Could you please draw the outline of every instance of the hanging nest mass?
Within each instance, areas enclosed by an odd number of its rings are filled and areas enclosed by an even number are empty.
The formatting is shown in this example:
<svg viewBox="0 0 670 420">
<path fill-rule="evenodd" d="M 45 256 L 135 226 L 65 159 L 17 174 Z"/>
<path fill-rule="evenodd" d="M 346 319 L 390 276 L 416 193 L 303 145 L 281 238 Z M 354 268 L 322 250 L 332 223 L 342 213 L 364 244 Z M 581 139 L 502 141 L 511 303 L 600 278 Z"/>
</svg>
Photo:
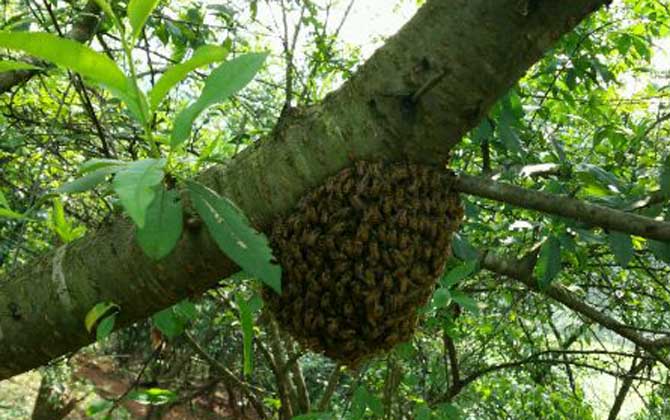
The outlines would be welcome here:
<svg viewBox="0 0 670 420">
<path fill-rule="evenodd" d="M 444 173 L 435 168 L 408 163 L 391 164 L 359 162 L 353 167 L 345 169 L 302 198 L 292 214 L 274 224 L 270 237 L 275 256 L 283 268 L 281 296 L 268 289 L 264 290 L 265 301 L 281 326 L 305 346 L 352 367 L 368 356 L 387 349 L 412 337 L 417 321 L 417 309 L 427 302 L 450 254 L 451 235 L 459 226 L 463 213 L 457 194 L 447 191 L 441 178 Z"/>
</svg>

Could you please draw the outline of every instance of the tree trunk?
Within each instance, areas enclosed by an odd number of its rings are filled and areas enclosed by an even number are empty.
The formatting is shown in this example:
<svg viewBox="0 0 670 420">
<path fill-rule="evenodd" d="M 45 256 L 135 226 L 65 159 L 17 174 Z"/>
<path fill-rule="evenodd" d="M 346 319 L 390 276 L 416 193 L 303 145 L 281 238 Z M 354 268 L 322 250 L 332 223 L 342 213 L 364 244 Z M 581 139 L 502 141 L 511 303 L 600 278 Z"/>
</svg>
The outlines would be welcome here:
<svg viewBox="0 0 670 420">
<path fill-rule="evenodd" d="M 372 56 L 349 81 L 314 107 L 287 111 L 271 136 L 256 147 L 248 149 L 225 166 L 214 167 L 202 174 L 199 180 L 234 201 L 258 227 L 267 227 L 276 216 L 287 213 L 304 193 L 357 159 L 411 160 L 429 164 L 444 164 L 452 147 L 560 36 L 609 0 L 534 0 L 530 11 L 519 7 L 520 0 L 429 0 L 409 23 Z M 117 326 L 126 326 L 180 300 L 215 286 L 238 268 L 220 252 L 203 228 L 187 228 L 174 252 L 158 263 L 146 258 L 135 242 L 133 225 L 120 216 L 101 229 L 52 252 L 0 280 L 0 370 L 0 380 L 41 365 L 58 356 L 77 349 L 95 340 L 86 332 L 83 322 L 86 313 L 99 301 L 112 301 L 121 306 Z"/>
</svg>

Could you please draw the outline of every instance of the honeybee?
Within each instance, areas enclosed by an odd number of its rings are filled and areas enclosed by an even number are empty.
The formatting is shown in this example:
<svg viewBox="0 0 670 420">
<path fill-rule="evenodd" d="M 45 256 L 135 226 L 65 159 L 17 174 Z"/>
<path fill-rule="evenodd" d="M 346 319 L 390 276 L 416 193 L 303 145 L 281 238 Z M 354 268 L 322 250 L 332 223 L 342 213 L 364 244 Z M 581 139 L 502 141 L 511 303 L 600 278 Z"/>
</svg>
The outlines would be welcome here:
<svg viewBox="0 0 670 420">
<path fill-rule="evenodd" d="M 341 190 L 344 195 L 344 196 L 348 196 L 352 191 L 353 190 L 355 185 L 354 180 L 350 177 L 344 181 Z"/>
<path fill-rule="evenodd" d="M 415 264 L 411 269 L 409 275 L 411 279 L 419 284 L 422 284 L 426 282 L 427 278 L 427 274 L 428 274 L 426 270 L 423 266 L 419 264 Z"/>
<path fill-rule="evenodd" d="M 382 281 L 382 285 L 385 291 L 389 291 L 393 289 L 394 283 L 393 276 L 387 273 L 384 273 Z"/>
<path fill-rule="evenodd" d="M 370 241 L 369 243 L 368 256 L 373 262 L 378 261 L 380 258 L 380 254 L 379 247 L 376 241 Z"/>
<path fill-rule="evenodd" d="M 382 243 L 386 243 L 388 240 L 387 233 L 387 229 L 385 225 L 381 225 L 377 228 L 376 232 L 376 236 Z"/>
<path fill-rule="evenodd" d="M 356 194 L 351 196 L 349 200 L 352 208 L 356 209 L 357 210 L 362 211 L 364 210 L 366 206 L 364 202 L 358 194 Z"/>
<path fill-rule="evenodd" d="M 408 233 L 404 231 L 402 231 L 399 236 L 398 241 L 398 246 L 397 244 L 398 249 L 403 250 L 404 250 L 410 247 L 412 240 L 412 239 Z"/>
<path fill-rule="evenodd" d="M 401 267 L 402 267 L 406 266 L 408 261 L 407 261 L 405 257 L 399 250 L 395 249 L 394 249 L 389 252 L 391 252 L 391 256 L 396 266 Z"/>
<path fill-rule="evenodd" d="M 372 181 L 370 186 L 368 190 L 368 194 L 373 197 L 377 197 L 381 195 L 384 189 L 382 182 L 377 178 L 374 178 Z"/>
<path fill-rule="evenodd" d="M 287 222 L 288 228 L 295 234 L 296 234 L 301 231 L 304 226 L 303 220 L 298 217 L 291 217 Z"/>
<path fill-rule="evenodd" d="M 381 252 L 381 257 L 383 262 L 386 267 L 390 268 L 394 267 L 394 263 L 389 251 L 385 249 L 384 248 Z"/>
<path fill-rule="evenodd" d="M 398 234 L 396 230 L 391 228 L 387 233 L 387 241 L 389 246 L 392 247 L 397 247 L 398 245 Z"/>
<path fill-rule="evenodd" d="M 312 268 L 319 268 L 323 266 L 323 258 L 321 254 L 317 252 L 309 251 L 305 253 L 307 262 L 311 265 Z"/>
<path fill-rule="evenodd" d="M 374 272 L 369 269 L 365 271 L 363 278 L 364 283 L 368 286 L 371 287 L 375 287 L 376 285 L 376 281 Z"/>
<path fill-rule="evenodd" d="M 333 266 L 333 271 L 335 274 L 339 274 L 344 273 L 350 270 L 350 263 L 348 259 L 338 259 L 340 260 L 336 260 Z"/>
<path fill-rule="evenodd" d="M 408 227 L 412 230 L 416 232 L 419 232 L 420 228 L 420 223 L 419 219 L 415 214 L 413 217 L 409 217 L 408 223 Z"/>
<path fill-rule="evenodd" d="M 400 341 L 399 338 L 399 337 L 396 333 L 392 333 L 385 337 L 384 342 L 386 345 L 391 346 L 395 344 Z"/>
<path fill-rule="evenodd" d="M 372 205 L 364 211 L 363 219 L 362 217 L 363 222 L 366 222 L 373 225 L 379 224 L 382 220 L 382 216 L 379 207 L 376 205 Z"/>
<path fill-rule="evenodd" d="M 381 204 L 382 210 L 385 216 L 389 216 L 393 213 L 393 209 L 394 207 L 392 202 L 388 197 L 384 197 Z"/>
<path fill-rule="evenodd" d="M 354 266 L 354 274 L 357 279 L 364 279 L 365 272 L 365 268 L 363 263 L 361 262 L 357 262 Z"/>
<path fill-rule="evenodd" d="M 393 168 L 392 177 L 393 181 L 401 181 L 409 177 L 410 173 L 409 168 L 405 165 L 397 165 L 397 166 Z"/>
<path fill-rule="evenodd" d="M 346 229 L 346 223 L 343 221 L 341 221 L 336 223 L 329 228 L 328 233 L 330 235 L 337 236 L 344 232 Z"/>
<path fill-rule="evenodd" d="M 396 217 L 396 222 L 399 227 L 403 228 L 407 226 L 408 225 L 408 221 L 407 212 L 405 209 L 400 209 L 397 214 Z"/>
<path fill-rule="evenodd" d="M 356 234 L 356 239 L 362 242 L 366 242 L 369 240 L 370 230 L 370 226 L 364 223 L 361 223 L 358 227 Z"/>
<path fill-rule="evenodd" d="M 308 206 L 303 210 L 304 212 L 304 220 L 309 224 L 313 224 L 318 222 L 319 221 L 319 217 L 317 211 L 314 206 Z"/>
<path fill-rule="evenodd" d="M 354 240 L 353 243 L 353 256 L 356 257 L 360 257 L 363 255 L 364 243 L 358 240 Z"/>
</svg>

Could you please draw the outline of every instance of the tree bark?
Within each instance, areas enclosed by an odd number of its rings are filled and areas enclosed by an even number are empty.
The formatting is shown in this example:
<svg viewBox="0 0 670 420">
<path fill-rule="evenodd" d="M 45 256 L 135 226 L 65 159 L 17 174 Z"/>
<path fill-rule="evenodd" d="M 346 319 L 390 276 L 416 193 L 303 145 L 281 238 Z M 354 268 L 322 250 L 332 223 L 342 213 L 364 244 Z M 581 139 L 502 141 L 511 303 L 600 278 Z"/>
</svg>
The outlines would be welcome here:
<svg viewBox="0 0 670 420">
<path fill-rule="evenodd" d="M 571 219 L 602 228 L 662 241 L 670 241 L 670 223 L 594 204 L 587 203 L 570 197 L 530 190 L 507 184 L 497 182 L 481 177 L 462 175 L 450 181 L 452 187 L 457 191 L 506 203 L 521 207 Z"/>
<path fill-rule="evenodd" d="M 318 185 L 327 177 L 350 165 L 353 159 L 411 160 L 429 164 L 445 164 L 449 152 L 461 138 L 557 39 L 609 0 L 537 0 L 529 14 L 518 9 L 518 0 L 429 0 L 409 23 L 372 56 L 350 80 L 314 107 L 286 112 L 269 139 L 239 155 L 227 165 L 214 167 L 202 174 L 200 181 L 233 200 L 259 228 L 267 227 L 277 217 L 289 211 L 305 192 Z M 21 373 L 94 341 L 82 324 L 87 311 L 100 301 L 112 301 L 121 306 L 117 326 L 126 326 L 191 295 L 198 295 L 238 269 L 221 253 L 203 228 L 187 228 L 173 253 L 159 262 L 150 261 L 136 245 L 134 227 L 120 216 L 100 230 L 47 254 L 0 281 L 0 379 Z"/>
</svg>

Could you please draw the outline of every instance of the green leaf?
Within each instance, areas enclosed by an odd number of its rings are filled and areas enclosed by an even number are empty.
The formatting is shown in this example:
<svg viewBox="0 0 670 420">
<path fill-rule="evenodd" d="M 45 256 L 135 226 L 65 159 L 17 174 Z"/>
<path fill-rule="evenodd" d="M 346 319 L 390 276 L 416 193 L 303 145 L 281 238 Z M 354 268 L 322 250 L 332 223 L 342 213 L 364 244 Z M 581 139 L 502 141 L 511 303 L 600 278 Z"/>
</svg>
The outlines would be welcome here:
<svg viewBox="0 0 670 420">
<path fill-rule="evenodd" d="M 198 213 L 202 218 L 207 226 L 210 233 L 222 251 L 244 270 L 262 281 L 278 293 L 281 293 L 281 268 L 271 262 L 273 258 L 271 249 L 265 236 L 251 227 L 249 222 L 241 210 L 225 197 L 221 197 L 214 191 L 196 182 L 187 181 L 187 186 L 192 200 Z"/>
<path fill-rule="evenodd" d="M 174 338 L 182 334 L 186 326 L 186 324 L 174 311 L 172 306 L 154 314 L 152 318 L 153 325 L 160 330 L 163 334 L 169 338 Z"/>
<path fill-rule="evenodd" d="M 19 70 L 41 70 L 41 68 L 24 62 L 14 61 L 8 60 L 0 61 L 0 72 L 5 72 Z"/>
<path fill-rule="evenodd" d="M 81 175 L 91 172 L 96 171 L 103 168 L 111 167 L 115 167 L 120 168 L 125 166 L 129 163 L 127 162 L 114 159 L 90 159 L 80 165 L 78 171 Z"/>
<path fill-rule="evenodd" d="M 465 309 L 471 312 L 476 315 L 478 315 L 480 311 L 477 303 L 474 299 L 467 295 L 463 292 L 458 290 L 451 290 L 450 292 L 452 300 L 456 303 L 460 305 Z"/>
<path fill-rule="evenodd" d="M 237 294 L 236 299 L 240 314 L 240 319 L 243 336 L 243 372 L 246 377 L 251 374 L 253 370 L 253 353 L 252 345 L 254 333 L 253 328 L 253 323 L 252 312 L 248 302 L 244 298 L 241 294 Z"/>
<path fill-rule="evenodd" d="M 478 127 L 473 130 L 471 135 L 472 139 L 476 144 L 480 144 L 484 141 L 491 138 L 493 135 L 493 128 L 491 123 L 488 118 L 484 118 L 481 122 Z"/>
<path fill-rule="evenodd" d="M 147 209 L 154 199 L 156 195 L 156 186 L 160 184 L 164 176 L 163 168 L 165 164 L 165 159 L 148 159 L 133 162 L 129 164 L 116 173 L 113 182 L 113 187 L 126 211 L 131 218 L 139 228 L 143 228 L 146 220 L 146 213 Z"/>
<path fill-rule="evenodd" d="M 113 313 L 120 311 L 120 306 L 112 302 L 99 302 L 92 308 L 88 312 L 85 317 L 84 323 L 87 331 L 90 333 L 99 321 L 103 318 Z"/>
<path fill-rule="evenodd" d="M 19 50 L 44 60 L 50 61 L 61 67 L 71 70 L 106 86 L 121 91 L 125 91 L 127 87 L 127 78 L 115 63 L 105 55 L 97 52 L 82 44 L 73 40 L 62 38 L 52 34 L 37 32 L 0 32 L 0 47 Z"/>
<path fill-rule="evenodd" d="M 462 263 L 455 267 L 443 276 L 439 283 L 443 286 L 441 287 L 449 288 L 453 286 L 473 273 L 477 269 L 478 265 L 478 260 L 471 260 L 466 262 Z"/>
<path fill-rule="evenodd" d="M 181 301 L 172 307 L 174 312 L 179 318 L 185 322 L 191 321 L 191 320 L 195 319 L 198 315 L 197 309 L 194 303 L 187 299 Z"/>
<path fill-rule="evenodd" d="M 602 187 L 605 193 L 618 193 L 622 191 L 623 187 L 621 181 L 613 174 L 596 165 L 583 163 L 576 166 L 575 171 L 579 179 L 584 183 L 593 187 L 596 186 Z"/>
<path fill-rule="evenodd" d="M 85 233 L 86 229 L 84 226 L 75 226 L 66 218 L 63 205 L 61 201 L 57 196 L 53 200 L 53 206 L 48 224 L 48 225 L 60 238 L 64 243 L 68 243 L 80 237 Z"/>
<path fill-rule="evenodd" d="M 353 420 L 357 420 L 362 418 L 365 413 L 367 406 L 366 402 L 369 394 L 368 390 L 361 384 L 355 391 L 353 397 L 351 405 L 351 415 Z"/>
<path fill-rule="evenodd" d="M 666 263 L 670 264 L 670 243 L 666 242 L 659 241 L 653 240 L 648 240 L 647 245 L 648 249 L 652 252 L 657 259 Z"/>
<path fill-rule="evenodd" d="M 367 405 L 373 413 L 377 418 L 382 418 L 384 414 L 384 407 L 382 402 L 376 395 L 369 393 L 367 401 Z"/>
<path fill-rule="evenodd" d="M 159 0 L 130 0 L 127 9 L 127 13 L 132 29 L 131 39 L 134 40 L 138 39 L 140 33 L 149 16 L 156 6 Z"/>
<path fill-rule="evenodd" d="M 240 90 L 250 82 L 261 67 L 267 57 L 267 53 L 250 53 L 235 58 L 222 64 L 213 71 L 207 79 L 201 95 L 198 100 L 179 113 L 175 120 L 170 145 L 174 148 L 178 147 L 189 137 L 193 123 L 198 116 L 208 107 L 221 102 Z"/>
<path fill-rule="evenodd" d="M 443 420 L 458 420 L 462 418 L 462 415 L 458 407 L 452 404 L 446 403 L 442 403 L 435 407 L 435 414 L 437 414 L 437 418 Z"/>
<path fill-rule="evenodd" d="M 447 306 L 450 301 L 451 296 L 448 289 L 443 287 L 439 287 L 441 288 L 436 289 L 433 295 L 430 307 L 432 308 L 438 309 Z"/>
<path fill-rule="evenodd" d="M 189 322 L 197 317 L 197 310 L 194 304 L 187 299 L 156 313 L 152 317 L 152 321 L 155 327 L 159 329 L 164 335 L 171 339 L 181 335 Z"/>
<path fill-rule="evenodd" d="M 459 259 L 465 261 L 469 261 L 478 259 L 479 255 L 478 251 L 470 244 L 468 240 L 459 234 L 454 234 L 452 241 L 452 247 L 454 255 Z"/>
<path fill-rule="evenodd" d="M 110 4 L 105 0 L 94 0 L 95 2 L 105 14 L 112 22 L 117 29 L 121 32 L 123 32 L 123 28 L 119 20 L 113 10 Z"/>
<path fill-rule="evenodd" d="M 608 240 L 609 246 L 613 253 L 618 264 L 625 268 L 628 264 L 634 255 L 633 243 L 630 235 L 618 232 L 612 232 L 608 234 Z"/>
<path fill-rule="evenodd" d="M 107 176 L 120 170 L 122 167 L 112 166 L 107 166 L 86 174 L 86 175 L 73 181 L 67 183 L 56 189 L 56 193 L 78 193 L 90 190 L 106 180 Z"/>
<path fill-rule="evenodd" d="M 152 111 L 156 110 L 171 88 L 183 80 L 192 71 L 200 67 L 225 59 L 229 52 L 230 47 L 230 43 L 228 42 L 223 46 L 205 45 L 197 49 L 190 60 L 171 67 L 165 72 L 152 89 L 149 95 L 149 102 Z"/>
<path fill-rule="evenodd" d="M 110 335 L 114 328 L 116 316 L 116 313 L 106 317 L 100 321 L 96 329 L 96 341 L 100 341 L 104 339 Z"/>
<path fill-rule="evenodd" d="M 9 203 L 4 194 L 0 189 L 0 207 L 9 208 L 11 208 L 10 207 Z"/>
<path fill-rule="evenodd" d="M 500 118 L 498 122 L 498 131 L 501 139 L 506 149 L 515 154 L 520 155 L 524 153 L 522 142 L 515 128 L 518 124 L 518 119 L 515 115 L 509 100 L 504 100 Z"/>
<path fill-rule="evenodd" d="M 86 409 L 85 413 L 87 417 L 92 417 L 98 414 L 108 410 L 115 404 L 111 400 L 98 399 L 90 404 Z"/>
<path fill-rule="evenodd" d="M 129 393 L 128 399 L 132 400 L 144 405 L 163 405 L 175 401 L 177 397 L 176 393 L 171 390 L 153 387 L 155 388 L 135 390 Z"/>
<path fill-rule="evenodd" d="M 664 196 L 670 196 L 670 154 L 664 160 L 662 168 L 659 183 L 660 181 L 660 188 Z"/>
<path fill-rule="evenodd" d="M 11 210 L 6 208 L 0 208 L 0 218 L 19 219 L 24 219 L 25 217 L 24 215 Z"/>
<path fill-rule="evenodd" d="M 182 207 L 180 202 L 178 193 L 173 190 L 167 191 L 159 184 L 156 196 L 147 209 L 146 214 L 145 226 L 137 229 L 137 238 L 138 242 L 145 254 L 154 259 L 158 260 L 168 255 L 175 246 L 181 235 L 183 226 L 183 220 Z"/>
<path fill-rule="evenodd" d="M 334 418 L 332 413 L 328 412 L 314 412 L 312 413 L 300 415 L 294 417 L 293 416 L 291 420 L 331 420 Z"/>
<path fill-rule="evenodd" d="M 538 280 L 538 284 L 540 288 L 545 288 L 549 286 L 561 269 L 561 247 L 560 242 L 555 236 L 550 236 L 542 245 L 537 263 L 534 270 L 534 274 Z"/>
</svg>

